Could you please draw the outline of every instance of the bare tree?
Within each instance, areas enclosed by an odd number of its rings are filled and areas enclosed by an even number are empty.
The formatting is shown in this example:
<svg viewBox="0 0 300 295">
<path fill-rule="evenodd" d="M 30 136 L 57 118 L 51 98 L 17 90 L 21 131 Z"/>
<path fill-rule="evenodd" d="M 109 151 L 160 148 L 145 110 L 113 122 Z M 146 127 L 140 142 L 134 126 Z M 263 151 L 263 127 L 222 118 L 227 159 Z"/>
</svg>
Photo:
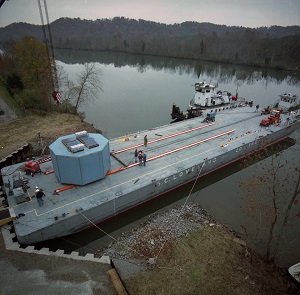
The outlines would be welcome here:
<svg viewBox="0 0 300 295">
<path fill-rule="evenodd" d="M 241 186 L 245 192 L 244 199 L 245 203 L 243 207 L 247 215 L 253 218 L 254 223 L 256 226 L 256 232 L 249 240 L 254 244 L 262 245 L 265 244 L 265 249 L 266 259 L 270 261 L 274 261 L 278 253 L 279 246 L 284 236 L 285 232 L 290 222 L 295 218 L 300 217 L 300 214 L 295 212 L 294 205 L 298 204 L 297 198 L 300 193 L 300 169 L 294 160 L 285 160 L 281 151 L 276 150 L 272 155 L 268 154 L 270 161 L 270 165 L 265 165 L 263 161 L 257 163 L 255 174 L 246 179 L 241 182 Z M 261 159 L 261 153 L 258 153 L 245 161 L 244 165 L 248 166 Z M 299 147 L 298 144 L 292 148 L 298 156 L 299 153 Z M 247 228 L 243 226 L 247 233 Z M 276 147 L 281 149 L 283 147 Z"/>
<path fill-rule="evenodd" d="M 72 86 L 72 94 L 75 99 L 75 111 L 77 112 L 79 107 L 84 103 L 98 98 L 99 96 L 99 92 L 102 91 L 102 83 L 100 79 L 100 76 L 103 72 L 97 67 L 95 63 L 85 63 L 84 68 L 77 78 L 75 83 Z"/>
</svg>

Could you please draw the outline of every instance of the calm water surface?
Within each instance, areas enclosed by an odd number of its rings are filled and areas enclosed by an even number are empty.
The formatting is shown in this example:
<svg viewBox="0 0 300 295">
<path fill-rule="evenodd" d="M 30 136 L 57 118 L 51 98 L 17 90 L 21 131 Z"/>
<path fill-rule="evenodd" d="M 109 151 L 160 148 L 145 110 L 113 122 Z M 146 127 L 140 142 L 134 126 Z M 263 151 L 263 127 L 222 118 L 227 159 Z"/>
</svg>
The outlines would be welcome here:
<svg viewBox="0 0 300 295">
<path fill-rule="evenodd" d="M 239 95 L 253 101 L 264 107 L 275 102 L 279 94 L 288 93 L 299 94 L 299 79 L 295 74 L 278 71 L 268 71 L 259 69 L 190 61 L 116 54 L 111 55 L 102 53 L 60 51 L 56 56 L 71 80 L 82 70 L 84 62 L 94 62 L 102 71 L 101 79 L 103 86 L 103 92 L 99 93 L 99 98 L 82 106 L 80 110 L 85 113 L 87 122 L 94 124 L 96 128 L 100 129 L 108 139 L 170 123 L 171 119 L 170 115 L 173 102 L 177 104 L 184 112 L 194 94 L 194 82 L 201 81 L 218 83 L 218 89 L 228 91 L 234 94 L 238 91 Z M 245 191 L 240 186 L 241 182 L 264 170 L 260 167 L 270 165 L 270 161 L 266 159 L 243 170 L 238 163 L 200 180 L 189 200 L 203 204 L 217 221 L 234 229 L 242 234 L 241 225 L 248 227 L 250 234 L 260 221 L 251 219 L 244 214 L 243 208 Z M 145 208 L 141 208 L 102 226 L 106 231 L 111 232 L 114 237 L 118 237 L 121 233 L 136 226 L 150 213 L 183 203 L 190 190 L 191 186 L 185 186 L 169 194 L 157 201 L 151 202 Z M 97 229 L 93 228 L 80 234 L 54 241 L 49 247 L 66 249 L 67 251 L 78 250 L 83 254 L 88 252 L 92 253 L 109 243 L 110 239 Z M 300 228 L 298 219 L 294 219 L 286 234 L 278 260 L 281 265 L 286 267 L 300 261 Z M 283 156 L 289 166 L 300 167 L 300 157 L 295 157 L 299 151 L 299 142 L 295 145 L 284 150 Z M 264 251 L 264 237 L 266 233 L 262 232 L 260 251 Z"/>
<path fill-rule="evenodd" d="M 102 131 L 106 137 L 111 138 L 122 136 L 126 134 L 167 124 L 171 121 L 170 115 L 173 102 L 185 111 L 194 94 L 194 82 L 204 81 L 218 84 L 220 90 L 226 90 L 234 94 L 238 91 L 239 95 L 253 101 L 255 105 L 259 103 L 263 108 L 277 100 L 279 94 L 288 93 L 299 93 L 299 80 L 292 72 L 264 71 L 260 69 L 240 67 L 235 66 L 174 59 L 134 56 L 121 54 L 108 56 L 100 53 L 80 52 L 80 56 L 63 51 L 55 56 L 62 56 L 58 65 L 62 65 L 71 80 L 82 70 L 84 62 L 95 62 L 102 71 L 102 75 L 98 78 L 103 82 L 103 92 L 99 93 L 98 100 L 85 105 L 79 109 L 86 114 L 86 120 Z"/>
</svg>

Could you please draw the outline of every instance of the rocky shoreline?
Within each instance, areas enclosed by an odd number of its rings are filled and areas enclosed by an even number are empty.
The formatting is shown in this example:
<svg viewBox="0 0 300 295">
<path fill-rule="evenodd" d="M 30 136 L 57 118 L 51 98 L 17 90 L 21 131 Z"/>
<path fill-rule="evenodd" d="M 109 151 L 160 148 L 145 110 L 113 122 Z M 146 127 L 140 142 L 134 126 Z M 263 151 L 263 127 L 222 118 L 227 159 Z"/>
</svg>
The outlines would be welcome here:
<svg viewBox="0 0 300 295">
<path fill-rule="evenodd" d="M 177 206 L 166 211 L 152 214 L 137 227 L 124 233 L 117 239 L 113 241 L 105 248 L 98 251 L 95 255 L 98 256 L 106 255 L 112 258 L 125 259 L 137 258 L 142 259 L 148 259 L 157 255 L 161 249 L 167 249 L 170 245 L 179 241 L 183 237 L 193 230 L 199 228 L 217 225 L 211 217 L 201 205 L 189 203 L 184 206 Z"/>
</svg>

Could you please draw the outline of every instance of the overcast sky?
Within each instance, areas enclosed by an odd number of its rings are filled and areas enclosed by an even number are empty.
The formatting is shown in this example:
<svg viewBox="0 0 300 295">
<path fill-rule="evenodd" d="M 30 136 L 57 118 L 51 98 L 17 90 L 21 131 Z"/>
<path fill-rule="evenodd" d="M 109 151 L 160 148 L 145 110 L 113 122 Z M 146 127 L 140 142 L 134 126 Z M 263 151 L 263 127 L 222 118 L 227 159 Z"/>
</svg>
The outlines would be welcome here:
<svg viewBox="0 0 300 295">
<path fill-rule="evenodd" d="M 40 0 L 42 5 L 46 1 L 49 15 L 49 21 L 51 22 L 60 17 L 66 17 L 96 20 L 94 19 L 110 18 L 121 16 L 128 18 L 149 20 L 157 22 L 170 24 L 177 23 L 181 23 L 185 21 L 208 22 L 219 24 L 224 24 L 230 26 L 256 27 L 276 25 L 284 26 L 295 25 L 300 25 L 300 0 L 44 0 Z M 41 21 L 38 4 L 38 0 L 11 0 L 5 1 L 0 10 L 0 28 L 14 22 L 24 22 L 36 24 L 41 24 Z"/>
</svg>

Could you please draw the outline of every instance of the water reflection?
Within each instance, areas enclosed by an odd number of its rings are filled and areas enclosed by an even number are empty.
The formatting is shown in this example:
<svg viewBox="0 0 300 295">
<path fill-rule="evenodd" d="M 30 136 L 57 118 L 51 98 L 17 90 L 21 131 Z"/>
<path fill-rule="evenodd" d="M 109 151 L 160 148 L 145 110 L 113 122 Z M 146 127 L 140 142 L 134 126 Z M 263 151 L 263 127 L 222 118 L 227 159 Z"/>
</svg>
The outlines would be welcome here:
<svg viewBox="0 0 300 295">
<path fill-rule="evenodd" d="M 152 70 L 159 71 L 163 70 L 172 73 L 176 73 L 180 75 L 190 75 L 199 78 L 203 76 L 207 76 L 212 77 L 222 83 L 229 83 L 234 77 L 238 81 L 245 82 L 248 84 L 253 84 L 264 79 L 266 86 L 270 83 L 280 83 L 284 81 L 289 85 L 295 86 L 299 86 L 300 76 L 300 72 L 286 71 L 280 71 L 276 70 L 251 67 L 247 67 L 229 64 L 223 64 L 185 59 L 181 59 L 160 57 L 137 55 L 125 53 L 76 50 L 56 49 L 55 52 L 56 59 L 66 64 L 99 63 L 105 65 L 112 65 L 117 68 L 120 68 L 128 66 L 136 68 L 139 73 L 143 73 L 150 69 Z"/>
<path fill-rule="evenodd" d="M 194 94 L 194 83 L 200 80 L 208 82 L 218 83 L 218 89 L 228 91 L 234 94 L 238 91 L 239 95 L 260 104 L 262 107 L 266 107 L 276 101 L 279 94 L 288 93 L 298 93 L 299 79 L 290 72 L 268 70 L 224 64 L 220 64 L 170 58 L 162 58 L 147 56 L 113 53 L 82 51 L 58 51 L 56 55 L 59 60 L 57 64 L 62 65 L 71 80 L 82 71 L 84 62 L 95 62 L 102 71 L 101 81 L 103 86 L 103 92 L 99 92 L 98 99 L 81 106 L 80 111 L 85 113 L 86 121 L 92 124 L 108 138 L 113 138 L 159 126 L 169 124 L 171 119 L 170 114 L 174 103 L 183 111 L 187 110 L 188 105 Z"/>
</svg>

